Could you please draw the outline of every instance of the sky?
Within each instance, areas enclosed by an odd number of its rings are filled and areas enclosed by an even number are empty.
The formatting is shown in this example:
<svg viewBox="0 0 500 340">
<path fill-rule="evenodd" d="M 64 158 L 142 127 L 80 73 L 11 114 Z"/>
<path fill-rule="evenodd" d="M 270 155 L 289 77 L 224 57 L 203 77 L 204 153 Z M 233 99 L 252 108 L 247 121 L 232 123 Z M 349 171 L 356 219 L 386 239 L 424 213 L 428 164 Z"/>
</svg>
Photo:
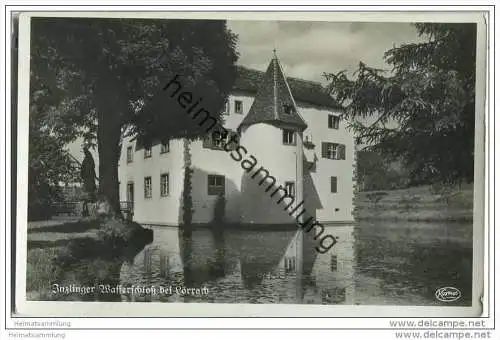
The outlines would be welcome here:
<svg viewBox="0 0 500 340">
<path fill-rule="evenodd" d="M 241 56 L 237 64 L 261 70 L 265 70 L 272 57 L 274 47 L 287 76 L 296 77 L 325 83 L 324 72 L 333 73 L 344 70 L 351 72 L 355 70 L 360 61 L 377 68 L 390 69 L 383 59 L 384 52 L 395 46 L 407 43 L 421 41 L 414 27 L 407 23 L 380 23 L 348 22 L 342 23 L 334 22 L 260 21 L 228 21 L 228 27 L 239 36 L 239 42 L 238 49 Z"/>
<path fill-rule="evenodd" d="M 383 58 L 384 52 L 394 47 L 402 44 L 421 41 L 414 27 L 407 23 L 323 22 L 269 21 L 228 21 L 228 26 L 231 31 L 238 35 L 238 44 L 237 48 L 240 55 L 237 64 L 251 68 L 265 71 L 273 55 L 274 48 L 286 75 L 286 76 L 318 81 L 326 85 L 323 73 L 336 73 L 345 69 L 352 74 L 361 60 L 369 66 L 391 70 Z M 80 140 L 68 146 L 71 154 L 81 161 L 83 157 Z M 98 170 L 98 159 L 95 151 L 93 155 L 96 163 L 96 173 Z"/>
</svg>

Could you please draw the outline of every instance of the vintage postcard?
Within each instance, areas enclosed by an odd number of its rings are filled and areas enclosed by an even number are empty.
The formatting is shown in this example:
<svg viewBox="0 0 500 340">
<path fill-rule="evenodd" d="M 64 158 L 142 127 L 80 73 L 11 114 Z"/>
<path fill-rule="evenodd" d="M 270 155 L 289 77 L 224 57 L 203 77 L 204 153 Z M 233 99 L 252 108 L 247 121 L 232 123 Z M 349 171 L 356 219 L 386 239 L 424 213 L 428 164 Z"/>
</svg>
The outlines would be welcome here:
<svg viewBox="0 0 500 340">
<path fill-rule="evenodd" d="M 485 117 L 486 89 L 486 23 L 482 13 L 377 13 L 259 13 L 243 12 L 193 13 L 33 12 L 19 15 L 18 82 L 18 143 L 15 313 L 21 316 L 323 316 L 417 316 L 474 317 L 483 314 L 484 277 Z"/>
</svg>

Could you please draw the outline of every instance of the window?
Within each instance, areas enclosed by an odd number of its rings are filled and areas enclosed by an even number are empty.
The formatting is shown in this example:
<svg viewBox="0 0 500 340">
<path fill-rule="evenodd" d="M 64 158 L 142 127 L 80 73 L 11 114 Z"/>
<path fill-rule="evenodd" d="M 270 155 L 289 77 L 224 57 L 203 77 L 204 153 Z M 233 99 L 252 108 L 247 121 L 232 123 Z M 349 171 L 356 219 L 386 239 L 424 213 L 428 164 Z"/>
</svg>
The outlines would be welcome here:
<svg viewBox="0 0 500 340">
<path fill-rule="evenodd" d="M 161 197 L 165 197 L 169 195 L 169 174 L 167 173 L 165 173 L 160 175 L 160 195 Z"/>
<path fill-rule="evenodd" d="M 330 269 L 332 272 L 337 271 L 338 267 L 338 259 L 336 255 L 331 255 L 330 262 Z"/>
<path fill-rule="evenodd" d="M 295 257 L 285 257 L 284 262 L 284 266 L 285 272 L 290 272 L 295 271 L 295 267 L 296 261 Z"/>
<path fill-rule="evenodd" d="M 294 132 L 293 130 L 283 129 L 283 144 L 288 145 L 294 145 L 295 143 Z"/>
<path fill-rule="evenodd" d="M 345 145 L 341 144 L 325 142 L 323 142 L 322 145 L 322 157 L 324 158 L 336 160 L 345 160 Z"/>
<path fill-rule="evenodd" d="M 163 140 L 161 144 L 160 154 L 161 152 L 161 154 L 166 153 L 168 153 L 170 151 L 170 147 L 169 140 Z"/>
<path fill-rule="evenodd" d="M 293 182 L 285 182 L 285 189 L 287 193 L 287 196 L 291 196 L 295 197 L 295 183 Z"/>
<path fill-rule="evenodd" d="M 337 193 L 337 177 L 333 176 L 331 178 L 331 193 Z"/>
<path fill-rule="evenodd" d="M 233 137 L 239 135 L 235 132 L 228 130 L 228 134 L 225 139 L 221 133 L 216 131 L 211 134 L 206 136 L 203 140 L 203 148 L 218 150 L 226 150 L 223 148 L 227 145 L 227 150 L 234 150 L 237 146 L 239 142 L 239 137 Z"/>
<path fill-rule="evenodd" d="M 144 180 L 144 197 L 148 199 L 152 197 L 152 181 L 151 177 L 145 177 Z"/>
<path fill-rule="evenodd" d="M 212 143 L 212 147 L 216 148 L 217 149 L 222 149 L 224 144 L 223 136 L 218 132 L 214 132 L 211 137 Z"/>
<path fill-rule="evenodd" d="M 287 104 L 283 105 L 284 112 L 285 114 L 289 114 L 289 115 L 295 112 L 294 107 L 294 106 L 290 104 Z"/>
<path fill-rule="evenodd" d="M 225 177 L 221 175 L 208 175 L 208 187 L 207 189 L 208 195 L 220 195 L 225 193 Z"/>
<path fill-rule="evenodd" d="M 150 145 L 149 146 L 145 146 L 144 151 L 144 158 L 150 158 L 152 155 L 152 149 Z"/>
<path fill-rule="evenodd" d="M 133 202 L 134 200 L 134 183 L 131 181 L 130 180 L 127 184 L 127 189 L 126 196 L 127 202 Z"/>
<path fill-rule="evenodd" d="M 229 132 L 226 143 L 226 149 L 231 150 L 235 150 L 239 144 L 239 137 L 238 133 L 233 131 L 229 131 Z"/>
<path fill-rule="evenodd" d="M 224 104 L 223 110 L 223 114 L 228 115 L 230 114 L 229 105 L 229 100 L 226 100 Z"/>
<path fill-rule="evenodd" d="M 132 146 L 128 146 L 130 147 L 127 147 L 127 163 L 131 163 L 133 160 L 133 150 Z"/>
<path fill-rule="evenodd" d="M 328 143 L 326 147 L 326 158 L 333 159 L 338 159 L 338 144 Z"/>
<path fill-rule="evenodd" d="M 242 101 L 236 100 L 235 101 L 235 106 L 234 104 L 235 112 L 235 113 L 240 114 L 244 113 L 243 112 L 243 105 Z"/>
<path fill-rule="evenodd" d="M 339 129 L 339 125 L 340 119 L 338 116 L 332 115 L 328 115 L 328 128 L 333 129 Z"/>
</svg>

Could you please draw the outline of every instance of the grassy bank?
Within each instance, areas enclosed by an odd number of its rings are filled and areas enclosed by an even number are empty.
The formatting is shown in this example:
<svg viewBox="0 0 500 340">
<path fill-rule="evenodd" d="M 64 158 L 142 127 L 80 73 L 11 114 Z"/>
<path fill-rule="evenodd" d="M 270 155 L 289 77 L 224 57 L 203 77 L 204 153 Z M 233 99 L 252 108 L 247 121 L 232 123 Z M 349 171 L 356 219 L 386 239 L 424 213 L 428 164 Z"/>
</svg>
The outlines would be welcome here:
<svg viewBox="0 0 500 340">
<path fill-rule="evenodd" d="M 397 190 L 385 191 L 360 192 L 355 195 L 355 208 L 354 212 L 356 220 L 393 220 L 438 222 L 439 221 L 472 221 L 473 213 L 473 186 L 470 184 L 459 187 L 445 188 L 437 188 L 429 186 L 415 187 Z"/>
<path fill-rule="evenodd" d="M 119 296 L 101 293 L 97 288 L 93 294 L 83 294 L 76 292 L 53 292 L 55 283 L 61 287 L 92 287 L 102 284 L 115 285 L 119 283 L 119 275 L 121 266 L 124 261 L 129 261 L 148 243 L 152 242 L 152 232 L 135 223 L 115 220 L 83 220 L 78 222 L 60 223 L 43 223 L 34 222 L 28 224 L 28 243 L 26 288 L 27 300 L 72 300 L 113 301 L 119 299 Z"/>
</svg>

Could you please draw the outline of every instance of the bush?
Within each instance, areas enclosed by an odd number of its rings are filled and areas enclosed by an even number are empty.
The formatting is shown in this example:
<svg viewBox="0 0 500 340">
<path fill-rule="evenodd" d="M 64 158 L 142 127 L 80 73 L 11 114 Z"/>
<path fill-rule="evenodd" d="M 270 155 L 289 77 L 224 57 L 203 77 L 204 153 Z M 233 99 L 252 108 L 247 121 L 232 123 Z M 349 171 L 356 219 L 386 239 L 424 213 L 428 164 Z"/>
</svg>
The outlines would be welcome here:
<svg viewBox="0 0 500 340">
<path fill-rule="evenodd" d="M 144 228 L 138 224 L 130 221 L 110 219 L 88 221 L 87 223 L 98 223 L 100 227 L 97 232 L 97 237 L 91 237 L 72 240 L 59 254 L 55 263 L 62 269 L 58 281 L 62 282 L 73 283 L 84 286 L 92 286 L 96 284 L 104 284 L 117 285 L 119 281 L 120 269 L 124 261 L 131 261 L 147 244 L 152 242 L 153 238 L 152 230 Z M 112 294 L 98 295 L 100 296 L 85 296 L 78 299 L 95 299 L 109 301 L 118 300 L 119 296 Z"/>
<path fill-rule="evenodd" d="M 111 248 L 111 252 L 117 252 L 127 245 L 130 236 L 130 232 L 124 222 L 115 220 L 110 220 L 105 223 L 102 229 L 98 230 L 98 240 L 106 245 Z"/>
<path fill-rule="evenodd" d="M 61 274 L 61 268 L 55 265 L 54 259 L 56 258 L 58 249 L 56 248 L 43 249 L 37 248 L 28 251 L 27 256 L 26 281 L 26 291 L 44 291 L 54 283 Z"/>
<path fill-rule="evenodd" d="M 388 193 L 386 192 L 374 192 L 366 195 L 367 199 L 371 202 L 375 204 L 376 204 L 384 197 L 388 195 Z"/>
<path fill-rule="evenodd" d="M 419 202 L 421 201 L 421 197 L 416 195 L 410 195 L 404 194 L 401 196 L 400 203 L 402 207 L 405 212 L 409 212 L 412 208 L 415 208 L 415 205 Z"/>
</svg>

